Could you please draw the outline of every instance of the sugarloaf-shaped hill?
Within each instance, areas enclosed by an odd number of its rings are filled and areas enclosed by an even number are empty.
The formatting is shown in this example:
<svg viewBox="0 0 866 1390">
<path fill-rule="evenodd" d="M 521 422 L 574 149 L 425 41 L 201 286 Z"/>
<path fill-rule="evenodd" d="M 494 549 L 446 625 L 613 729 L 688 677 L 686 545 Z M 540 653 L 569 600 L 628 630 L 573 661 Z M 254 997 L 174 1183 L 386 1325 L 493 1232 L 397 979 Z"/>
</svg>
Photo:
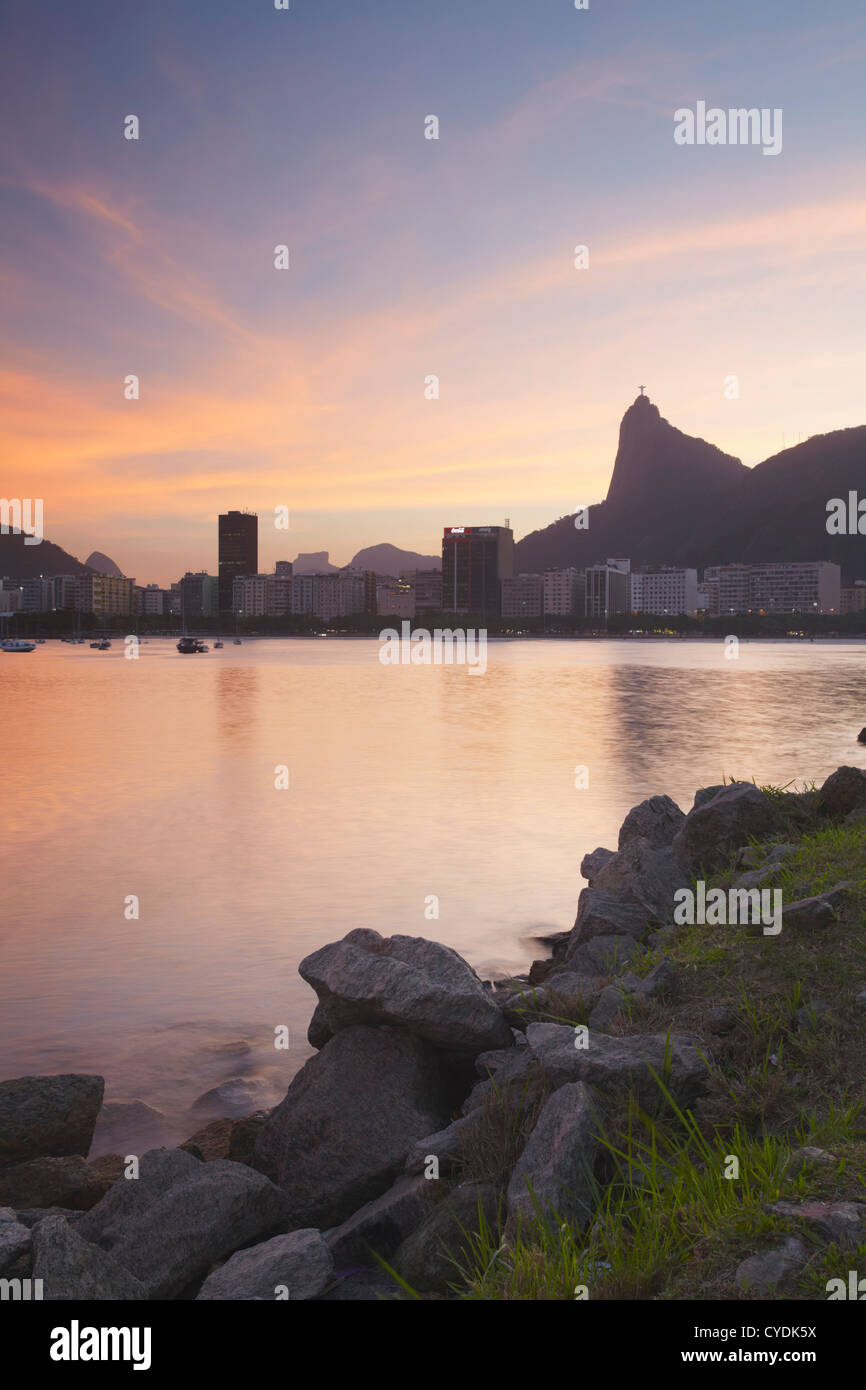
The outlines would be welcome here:
<svg viewBox="0 0 866 1390">
<path fill-rule="evenodd" d="M 587 529 L 576 529 L 572 514 L 526 536 L 515 546 L 515 572 L 528 573 L 573 565 L 580 568 L 613 557 L 630 557 L 633 567 L 654 562 L 693 566 L 732 562 L 830 560 L 841 565 L 844 583 L 866 577 L 866 536 L 829 535 L 826 528 L 828 500 L 855 492 L 866 498 L 866 426 L 817 435 L 750 468 L 703 440 L 689 436 L 672 426 L 646 396 L 640 395 L 623 415 L 613 473 L 605 502 L 590 507 Z"/>
</svg>

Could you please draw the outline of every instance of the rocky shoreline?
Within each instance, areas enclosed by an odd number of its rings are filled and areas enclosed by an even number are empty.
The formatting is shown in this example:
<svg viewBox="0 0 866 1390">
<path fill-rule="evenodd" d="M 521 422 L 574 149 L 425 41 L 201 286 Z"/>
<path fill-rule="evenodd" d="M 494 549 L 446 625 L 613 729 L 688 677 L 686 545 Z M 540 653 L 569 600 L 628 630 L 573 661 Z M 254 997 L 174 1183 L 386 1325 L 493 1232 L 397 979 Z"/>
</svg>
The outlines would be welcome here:
<svg viewBox="0 0 866 1390">
<path fill-rule="evenodd" d="M 713 1088 L 715 1044 L 738 1026 L 731 1009 L 708 1007 L 679 1032 L 667 1027 L 665 1012 L 681 985 L 684 966 L 666 950 L 678 930 L 673 904 L 725 872 L 740 903 L 765 907 L 800 837 L 820 827 L 857 826 L 866 820 L 866 772 L 842 766 L 816 791 L 768 793 L 747 782 L 701 788 L 687 814 L 667 796 L 653 796 L 632 809 L 620 828 L 617 849 L 596 848 L 580 865 L 585 880 L 573 929 L 549 941 L 551 953 L 513 981 L 484 982 L 454 950 L 429 940 L 359 929 L 307 956 L 298 971 L 319 996 L 307 1035 L 316 1052 L 294 1077 L 283 1100 L 271 1112 L 212 1121 L 179 1147 L 87 1160 L 103 1101 L 102 1077 L 72 1074 L 0 1082 L 0 1278 L 40 1281 L 44 1300 L 323 1300 L 459 1297 L 456 1255 L 467 1255 L 480 1227 L 495 1232 L 494 1246 L 506 1252 L 546 1223 L 589 1239 L 611 1173 L 602 1134 L 613 1107 L 635 1102 L 650 1117 L 672 1105 L 685 1114 Z M 748 926 L 772 952 L 779 932 L 815 940 L 846 911 L 854 886 L 845 879 L 787 903 L 781 891 L 778 920 L 753 914 Z M 851 1248 L 866 1239 L 866 1204 L 848 1200 L 776 1204 L 812 1238 Z M 740 1262 L 735 1283 L 744 1296 L 763 1297 L 804 1265 L 807 1247 L 794 1235 Z M 866 1007 L 866 978 L 852 981 L 855 1005 Z"/>
</svg>

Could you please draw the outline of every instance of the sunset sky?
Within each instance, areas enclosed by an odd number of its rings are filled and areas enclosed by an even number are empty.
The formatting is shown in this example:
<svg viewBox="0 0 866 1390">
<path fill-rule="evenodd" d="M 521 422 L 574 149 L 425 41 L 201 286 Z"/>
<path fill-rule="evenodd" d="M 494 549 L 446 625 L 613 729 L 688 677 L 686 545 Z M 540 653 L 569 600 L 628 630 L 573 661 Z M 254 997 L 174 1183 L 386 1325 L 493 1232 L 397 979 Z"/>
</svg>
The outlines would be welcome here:
<svg viewBox="0 0 866 1390">
<path fill-rule="evenodd" d="M 269 0 L 5 0 L 0 28 L 3 256 L 0 403 L 1 495 L 44 498 L 44 534 L 81 558 L 98 548 L 140 582 L 170 583 L 187 569 L 216 569 L 216 513 L 234 506 L 260 512 L 260 566 L 320 548 L 342 565 L 362 546 L 384 541 L 437 554 L 444 524 L 500 523 L 509 516 L 517 537 L 606 493 L 621 416 L 642 384 L 667 419 L 752 464 L 807 435 L 866 423 L 864 328 L 866 321 L 866 8 L 861 0 L 718 0 L 591 0 L 588 12 L 562 0 L 295 0 L 284 13 Z M 710 106 L 783 108 L 783 151 L 775 158 L 756 148 L 675 145 L 674 111 L 703 99 Z M 273 530 L 274 507 L 290 507 L 291 531 Z M 124 400 L 124 377 L 140 376 L 141 399 Z M 290 270 L 273 268 L 276 244 L 290 246 Z M 575 244 L 590 246 L 589 270 L 573 268 Z M 140 140 L 123 139 L 124 117 L 140 117 Z M 440 119 L 439 141 L 424 139 L 425 116 Z M 440 399 L 424 399 L 427 375 L 439 375 Z M 724 379 L 739 376 L 740 399 L 725 399 Z"/>
</svg>

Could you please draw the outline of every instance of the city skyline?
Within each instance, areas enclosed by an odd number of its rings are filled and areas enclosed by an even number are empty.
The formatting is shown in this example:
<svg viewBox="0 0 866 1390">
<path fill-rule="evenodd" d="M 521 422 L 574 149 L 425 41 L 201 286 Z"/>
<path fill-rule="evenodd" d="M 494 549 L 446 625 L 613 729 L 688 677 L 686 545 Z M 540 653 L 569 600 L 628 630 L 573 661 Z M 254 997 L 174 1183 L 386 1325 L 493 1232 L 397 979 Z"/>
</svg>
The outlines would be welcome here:
<svg viewBox="0 0 866 1390">
<path fill-rule="evenodd" d="M 604 494 L 615 421 L 642 382 L 658 400 L 676 401 L 679 424 L 751 464 L 806 435 L 857 424 L 865 269 L 859 251 L 865 224 L 858 61 L 866 51 L 861 11 L 840 5 L 831 28 L 811 5 L 769 0 L 759 15 L 743 0 L 707 15 L 678 0 L 659 11 L 623 4 L 577 11 L 562 4 L 445 3 L 418 16 L 391 2 L 360 15 L 329 5 L 250 15 L 220 2 L 124 9 L 96 0 L 85 20 L 60 10 L 47 31 L 37 12 L 13 0 L 2 22 L 9 72 L 0 112 L 6 155 L 1 191 L 8 234 L 8 316 L 0 355 L 6 494 L 46 498 L 46 533 L 74 554 L 111 548 L 124 571 L 159 579 L 212 561 L 211 517 L 231 505 L 266 513 L 288 505 L 297 552 L 327 549 L 339 563 L 384 538 L 425 553 L 447 512 L 475 525 L 510 517 L 517 537 Z M 674 142 L 675 110 L 702 102 L 784 110 L 784 147 L 770 160 L 758 148 L 684 148 Z M 264 561 L 280 558 L 286 538 L 262 533 Z M 140 117 L 140 139 L 123 138 L 128 112 Z M 274 269 L 274 248 L 289 247 L 289 270 Z M 576 245 L 589 246 L 589 269 L 574 268 Z M 139 399 L 123 398 L 128 375 L 140 378 Z M 440 121 L 439 140 L 424 139 L 430 113 Z M 724 396 L 728 375 L 739 377 L 739 399 Z M 429 376 L 439 377 L 439 399 L 424 398 Z"/>
</svg>

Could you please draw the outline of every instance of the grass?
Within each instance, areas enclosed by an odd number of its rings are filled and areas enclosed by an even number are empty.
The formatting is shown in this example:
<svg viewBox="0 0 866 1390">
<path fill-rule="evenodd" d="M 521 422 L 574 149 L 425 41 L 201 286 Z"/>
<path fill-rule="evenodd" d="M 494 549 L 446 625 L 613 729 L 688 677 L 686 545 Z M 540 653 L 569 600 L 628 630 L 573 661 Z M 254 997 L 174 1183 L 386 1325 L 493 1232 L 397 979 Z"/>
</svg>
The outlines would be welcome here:
<svg viewBox="0 0 866 1390">
<path fill-rule="evenodd" d="M 776 1200 L 864 1200 L 866 1184 L 866 1011 L 854 999 L 866 986 L 866 826 L 823 823 L 816 815 L 814 787 L 790 796 L 785 788 L 763 788 L 782 809 L 783 832 L 754 845 L 765 854 L 777 843 L 795 843 L 771 885 L 783 889 L 783 903 L 818 894 L 844 880 L 851 885 L 837 920 L 817 932 L 787 928 L 768 938 L 746 926 L 682 926 L 672 932 L 663 952 L 679 967 L 676 991 L 666 1000 L 634 1000 L 612 1032 L 687 1034 L 712 1062 L 707 1091 L 691 1112 L 682 1112 L 667 1092 L 663 1113 L 649 1117 L 632 1096 L 598 1097 L 602 1116 L 595 1217 L 588 1232 L 573 1230 L 553 1213 L 540 1212 L 510 1241 L 483 1223 L 469 1236 L 451 1296 L 459 1299 L 572 1301 L 584 1286 L 592 1299 L 742 1299 L 752 1297 L 737 1286 L 734 1275 L 741 1261 L 795 1233 L 810 1250 L 805 1268 L 779 1299 L 825 1299 L 827 1281 L 858 1269 L 866 1276 L 866 1246 L 852 1252 L 825 1245 L 806 1225 L 765 1211 Z M 497 1122 L 494 1102 L 483 1150 L 468 1157 L 464 1176 L 504 1174 L 521 1148 L 544 1096 L 538 1089 L 523 1110 L 506 1097 Z M 807 1145 L 831 1151 L 831 1163 L 792 1162 L 793 1153 Z M 659 960 L 660 953 L 647 949 L 627 966 L 641 977 Z M 739 875 L 731 861 L 707 885 L 729 888 Z M 730 1011 L 730 1032 L 713 1032 L 719 1009 Z M 555 1022 L 586 1022 L 585 1018 L 557 1017 Z"/>
</svg>

